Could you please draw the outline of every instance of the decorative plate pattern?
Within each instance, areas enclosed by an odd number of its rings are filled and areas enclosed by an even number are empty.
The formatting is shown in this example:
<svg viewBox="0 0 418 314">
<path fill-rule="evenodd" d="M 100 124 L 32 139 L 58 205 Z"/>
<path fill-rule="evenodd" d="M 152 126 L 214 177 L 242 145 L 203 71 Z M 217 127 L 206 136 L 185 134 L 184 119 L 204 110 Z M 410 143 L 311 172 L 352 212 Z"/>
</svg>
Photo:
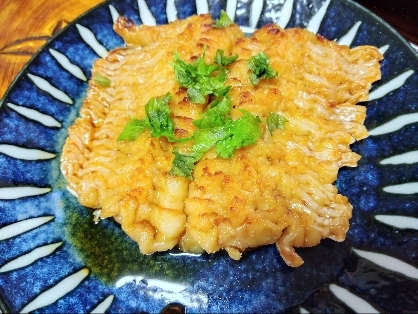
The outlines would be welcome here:
<svg viewBox="0 0 418 314">
<path fill-rule="evenodd" d="M 350 0 L 290 0 L 268 1 L 255 0 L 209 1 L 167 0 L 115 0 L 105 2 L 79 18 L 46 44 L 29 63 L 11 86 L 0 104 L 0 300 L 0 312 L 41 312 L 46 313 L 71 312 L 160 312 L 168 309 L 191 312 L 383 312 L 415 311 L 418 307 L 418 159 L 418 57 L 409 44 L 384 22 Z M 173 252 L 142 256 L 135 245 L 112 220 L 104 220 L 97 224 L 93 223 L 90 210 L 82 207 L 66 189 L 66 183 L 59 171 L 60 153 L 67 134 L 67 128 L 75 119 L 86 92 L 91 66 L 95 59 L 106 56 L 108 51 L 124 43 L 113 31 L 112 24 L 118 15 L 125 15 L 139 24 L 162 24 L 198 13 L 210 12 L 216 19 L 221 9 L 225 9 L 231 18 L 249 33 L 261 25 L 272 22 L 284 27 L 302 27 L 352 47 L 367 44 L 378 46 L 386 58 L 382 63 L 382 79 L 373 86 L 367 106 L 366 126 L 370 131 L 370 137 L 353 145 L 353 150 L 363 155 L 358 168 L 342 169 L 336 183 L 341 193 L 347 196 L 354 207 L 350 230 L 343 244 L 324 239 L 318 247 L 297 250 L 306 263 L 295 270 L 285 265 L 274 246 L 267 246 L 247 254 L 238 262 L 232 260 L 224 253 L 197 256 Z"/>
</svg>

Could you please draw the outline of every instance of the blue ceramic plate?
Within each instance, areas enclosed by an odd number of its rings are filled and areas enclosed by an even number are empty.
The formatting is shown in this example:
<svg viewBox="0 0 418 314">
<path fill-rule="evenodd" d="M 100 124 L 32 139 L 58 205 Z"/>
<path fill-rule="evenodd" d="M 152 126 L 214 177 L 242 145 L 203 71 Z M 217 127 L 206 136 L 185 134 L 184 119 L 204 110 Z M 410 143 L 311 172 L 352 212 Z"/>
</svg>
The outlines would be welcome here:
<svg viewBox="0 0 418 314">
<path fill-rule="evenodd" d="M 418 109 L 418 57 L 409 44 L 384 22 L 350 0 L 215 1 L 159 0 L 115 0 L 105 2 L 79 18 L 44 46 L 30 62 L 11 86 L 0 105 L 0 295 L 2 312 L 43 312 L 47 313 L 104 312 L 160 312 L 168 309 L 191 312 L 352 312 L 409 312 L 418 308 Z M 353 47 L 366 44 L 377 46 L 385 56 L 382 66 L 382 79 L 372 87 L 370 100 L 364 104 L 367 108 L 366 126 L 370 131 L 370 137 L 353 145 L 353 150 L 363 155 L 358 168 L 342 169 L 336 183 L 341 193 L 349 198 L 354 207 L 350 230 L 343 244 L 325 240 L 317 247 L 297 250 L 306 263 L 297 269 L 285 265 L 274 246 L 267 246 L 244 255 L 240 262 L 233 261 L 224 253 L 198 256 L 164 253 L 144 256 L 139 253 L 137 245 L 124 234 L 115 222 L 109 219 L 93 225 L 90 210 L 82 207 L 66 189 L 66 183 L 61 174 L 59 161 L 68 126 L 74 121 L 86 93 L 92 62 L 112 49 L 123 45 L 121 38 L 112 31 L 112 23 L 118 15 L 127 16 L 137 23 L 162 24 L 198 13 L 211 12 L 216 19 L 219 15 L 220 9 L 224 9 L 247 32 L 272 21 L 283 27 L 303 27 L 328 38 Z"/>
</svg>

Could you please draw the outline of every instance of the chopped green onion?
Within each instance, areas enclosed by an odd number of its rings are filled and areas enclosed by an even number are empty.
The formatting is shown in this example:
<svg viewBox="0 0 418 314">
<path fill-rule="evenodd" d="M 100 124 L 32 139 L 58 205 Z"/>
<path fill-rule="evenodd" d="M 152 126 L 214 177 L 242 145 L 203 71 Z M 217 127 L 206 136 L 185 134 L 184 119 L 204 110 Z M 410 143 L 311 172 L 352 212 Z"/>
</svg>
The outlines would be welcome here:
<svg viewBox="0 0 418 314">
<path fill-rule="evenodd" d="M 95 75 L 94 82 L 98 85 L 104 87 L 109 87 L 111 84 L 111 80 L 108 78 L 98 73 L 98 74 Z"/>
</svg>

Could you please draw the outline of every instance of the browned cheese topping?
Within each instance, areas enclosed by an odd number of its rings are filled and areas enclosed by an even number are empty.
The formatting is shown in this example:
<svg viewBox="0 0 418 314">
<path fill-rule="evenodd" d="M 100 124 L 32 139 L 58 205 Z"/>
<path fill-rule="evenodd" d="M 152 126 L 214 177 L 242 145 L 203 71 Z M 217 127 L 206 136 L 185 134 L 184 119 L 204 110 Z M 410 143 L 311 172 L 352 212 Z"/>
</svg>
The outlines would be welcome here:
<svg viewBox="0 0 418 314">
<path fill-rule="evenodd" d="M 299 266 L 304 262 L 293 248 L 316 246 L 323 238 L 344 241 L 353 209 L 345 196 L 338 194 L 335 183 L 339 168 L 356 166 L 360 156 L 350 150 L 350 144 L 369 135 L 363 124 L 367 108 L 356 103 L 367 100 L 371 84 L 380 78 L 380 61 L 383 57 L 374 46 L 362 46 L 351 49 L 302 29 L 283 29 L 275 25 L 266 25 L 247 38 L 236 24 L 216 29 L 210 15 L 199 15 L 160 26 L 137 26 L 127 19 L 120 16 L 114 28 L 128 45 L 110 52 L 108 56 L 95 62 L 88 92 L 81 109 L 80 116 L 69 129 L 69 135 L 63 150 L 61 169 L 68 182 L 68 188 L 75 194 L 82 205 L 100 210 L 101 218 L 114 217 L 127 234 L 138 243 L 141 252 L 145 254 L 168 250 L 178 245 L 184 251 L 197 253 L 205 251 L 209 253 L 226 250 L 233 259 L 239 260 L 245 250 L 274 243 L 288 266 Z M 207 63 L 212 63 L 218 48 L 226 55 L 239 55 L 238 59 L 228 66 L 226 85 L 230 86 L 232 120 L 242 116 L 242 108 L 261 118 L 261 136 L 255 144 L 237 149 L 231 158 L 218 157 L 214 148 L 207 151 L 195 165 L 192 179 L 170 174 L 174 157 L 173 149 L 186 150 L 192 144 L 169 142 L 166 137 L 154 138 L 146 130 L 135 141 L 117 141 L 118 137 L 131 118 L 144 119 L 146 103 L 152 98 L 171 93 L 172 97 L 169 103 L 176 138 L 191 137 L 197 128 L 192 121 L 200 118 L 208 104 L 193 104 L 187 96 L 187 89 L 179 85 L 173 70 L 173 57 L 175 50 L 185 62 L 192 62 L 203 54 Z M 263 51 L 277 74 L 277 78 L 261 79 L 256 86 L 250 81 L 247 59 Z M 272 111 L 287 118 L 284 128 L 269 132 L 265 119 Z M 109 87 L 97 83 L 94 78 L 97 74 L 110 79 Z"/>
</svg>

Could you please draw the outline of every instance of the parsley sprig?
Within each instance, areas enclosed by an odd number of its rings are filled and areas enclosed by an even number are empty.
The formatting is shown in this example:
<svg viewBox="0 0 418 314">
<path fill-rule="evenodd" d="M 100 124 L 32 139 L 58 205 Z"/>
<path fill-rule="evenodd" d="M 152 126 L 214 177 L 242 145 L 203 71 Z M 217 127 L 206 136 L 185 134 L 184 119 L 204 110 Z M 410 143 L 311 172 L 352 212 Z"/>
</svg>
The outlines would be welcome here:
<svg viewBox="0 0 418 314">
<path fill-rule="evenodd" d="M 135 118 L 131 118 L 130 122 L 126 125 L 117 139 L 119 141 L 133 141 L 137 139 L 139 135 L 149 128 L 149 125 L 146 119 L 140 120 Z"/>
<path fill-rule="evenodd" d="M 268 79 L 273 78 L 277 78 L 278 74 L 274 69 L 270 66 L 268 58 L 264 52 L 261 52 L 254 56 L 253 56 L 247 60 L 247 64 L 251 72 L 249 76 L 250 80 L 253 85 L 257 85 L 260 79 L 264 78 Z"/>
<path fill-rule="evenodd" d="M 202 104 L 206 103 L 206 99 L 205 97 L 211 94 L 218 96 L 224 94 L 227 69 L 224 67 L 236 60 L 238 56 L 225 57 L 222 50 L 217 50 L 214 63 L 208 64 L 205 61 L 205 52 L 201 55 L 192 63 L 187 63 L 181 58 L 177 52 L 174 52 L 174 56 L 173 67 L 176 79 L 182 87 L 186 87 L 189 100 L 193 103 Z"/>
<path fill-rule="evenodd" d="M 146 118 L 141 120 L 134 118 L 127 124 L 117 139 L 119 141 L 133 141 L 142 133 L 146 130 L 150 130 L 151 136 L 158 138 L 164 136 L 171 142 L 177 141 L 174 137 L 174 126 L 170 114 L 170 109 L 168 105 L 172 97 L 171 93 L 167 93 L 164 97 L 155 97 L 150 99 L 145 106 Z"/>
<path fill-rule="evenodd" d="M 172 175 L 182 176 L 187 178 L 191 180 L 193 180 L 193 176 L 192 175 L 194 168 L 195 163 L 204 155 L 201 153 L 181 154 L 176 147 L 173 151 L 174 157 L 172 167 L 169 173 Z"/>
<path fill-rule="evenodd" d="M 232 20 L 224 10 L 221 10 L 219 19 L 216 20 L 214 26 L 216 28 L 223 28 L 228 26 L 232 24 L 233 24 L 233 22 Z"/>
<path fill-rule="evenodd" d="M 279 114 L 270 112 L 266 119 L 267 126 L 270 133 L 272 134 L 274 130 L 279 129 L 283 130 L 284 128 L 284 123 L 289 121 L 285 118 L 285 117 Z"/>
<path fill-rule="evenodd" d="M 214 100 L 210 105 L 208 109 L 202 114 L 201 118 L 193 121 L 193 124 L 200 129 L 223 125 L 227 124 L 233 120 L 229 115 L 231 106 L 231 100 L 229 94 L 227 94 L 223 97 L 219 97 Z M 226 88 L 224 91 L 226 94 L 230 88 Z"/>
<path fill-rule="evenodd" d="M 194 143 L 187 154 L 180 154 L 176 147 L 173 151 L 175 156 L 170 174 L 175 175 L 181 175 L 192 179 L 192 173 L 194 168 L 194 164 L 203 157 L 204 153 L 215 147 L 217 155 L 221 158 L 231 158 L 236 150 L 244 146 L 255 144 L 261 135 L 260 125 L 261 119 L 247 111 L 242 110 L 243 116 L 224 125 L 205 128 L 197 130 L 193 135 Z"/>
<path fill-rule="evenodd" d="M 205 63 L 206 46 L 203 53 L 192 63 L 185 62 L 175 50 L 173 61 L 174 74 L 181 87 L 187 88 L 187 95 L 191 103 L 206 104 L 209 98 L 211 101 L 199 119 L 192 121 L 197 128 L 192 136 L 184 139 L 174 139 L 174 129 L 169 104 L 172 96 L 169 92 L 164 96 L 150 99 L 145 106 L 146 118 L 141 120 L 134 118 L 127 124 L 118 138 L 119 141 L 132 141 L 145 131 L 149 129 L 151 136 L 158 138 L 164 136 L 171 142 L 183 142 L 192 140 L 193 144 L 181 153 L 176 145 L 173 150 L 174 157 L 170 174 L 194 179 L 192 175 L 195 163 L 201 159 L 206 152 L 214 148 L 219 158 L 231 158 L 236 150 L 255 143 L 261 136 L 261 119 L 247 111 L 241 110 L 242 116 L 235 120 L 230 116 L 231 100 L 229 93 L 231 87 L 226 85 L 227 66 L 237 61 L 238 55 L 225 56 L 223 50 L 218 50 L 212 63 Z M 262 52 L 247 60 L 247 64 L 250 71 L 249 79 L 256 86 L 261 78 L 277 78 L 277 72 L 272 69 L 266 54 Z M 270 113 L 266 119 L 267 127 L 271 134 L 275 129 L 284 129 L 284 123 L 289 120 L 277 113 Z M 219 19 L 215 23 L 214 27 L 225 27 L 233 23 L 226 13 L 222 11 Z"/>
</svg>

